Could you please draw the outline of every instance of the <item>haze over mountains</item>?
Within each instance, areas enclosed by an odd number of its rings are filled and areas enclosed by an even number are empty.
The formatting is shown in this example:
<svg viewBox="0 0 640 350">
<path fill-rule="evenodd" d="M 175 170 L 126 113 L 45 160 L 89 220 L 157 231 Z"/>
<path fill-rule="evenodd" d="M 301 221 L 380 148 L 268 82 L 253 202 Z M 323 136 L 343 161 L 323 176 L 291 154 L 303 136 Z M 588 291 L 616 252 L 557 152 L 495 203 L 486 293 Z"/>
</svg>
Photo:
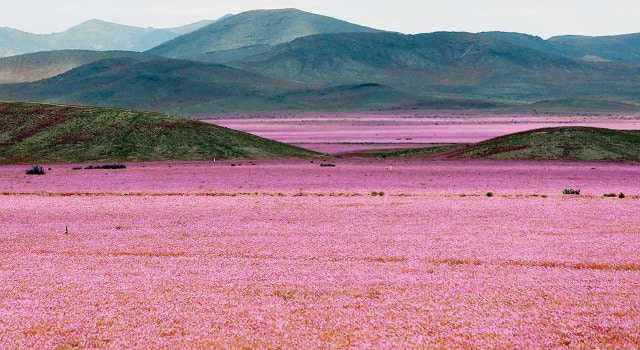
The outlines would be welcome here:
<svg viewBox="0 0 640 350">
<path fill-rule="evenodd" d="M 142 28 L 111 23 L 100 20 L 94 19 L 80 24 L 60 33 L 44 34 L 34 34 L 0 26 L 0 57 L 5 57 L 42 51 L 73 49 L 94 50 L 104 51 L 109 50 L 144 51 L 179 36 L 198 29 L 214 22 L 209 20 L 205 20 L 181 27 L 164 29 L 148 28 Z"/>
<path fill-rule="evenodd" d="M 76 51 L 55 51 L 34 53 L 0 59 L 0 99 L 114 106 L 189 114 L 267 110 L 319 110 L 516 107 L 563 109 L 637 109 L 640 104 L 640 34 L 600 37 L 562 36 L 546 40 L 525 34 L 497 32 L 476 33 L 442 32 L 413 35 L 387 32 L 293 9 L 251 11 L 227 17 L 201 27 L 182 28 L 185 33 L 166 40 L 143 53 L 143 49 L 114 52 Z M 114 38 L 127 36 L 112 34 L 123 28 L 105 26 Z M 162 37 L 166 32 L 147 33 L 138 37 Z M 0 40 L 0 52 L 4 49 Z"/>
</svg>

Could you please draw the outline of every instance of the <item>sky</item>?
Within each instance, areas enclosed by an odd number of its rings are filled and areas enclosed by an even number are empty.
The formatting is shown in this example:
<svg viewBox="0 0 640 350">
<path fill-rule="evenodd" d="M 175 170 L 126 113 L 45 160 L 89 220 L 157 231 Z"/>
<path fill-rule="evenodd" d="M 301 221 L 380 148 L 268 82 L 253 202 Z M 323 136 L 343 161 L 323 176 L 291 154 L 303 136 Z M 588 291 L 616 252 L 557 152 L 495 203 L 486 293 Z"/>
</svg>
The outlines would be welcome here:
<svg viewBox="0 0 640 350">
<path fill-rule="evenodd" d="M 60 32 L 90 19 L 98 19 L 121 24 L 141 27 L 170 28 L 184 25 L 205 19 L 217 19 L 227 14 L 235 14 L 254 9 L 294 8 L 380 29 L 410 34 L 425 33 L 437 31 L 457 31 L 476 32 L 497 30 L 530 34 L 546 38 L 556 35 L 568 34 L 597 36 L 636 33 L 640 32 L 640 0 L 612 0 L 606 1 L 584 0 L 536 0 L 532 1 L 512 0 L 368 0 L 146 0 L 0 0 L 0 27 L 9 27 L 33 33 L 47 33 Z"/>
</svg>

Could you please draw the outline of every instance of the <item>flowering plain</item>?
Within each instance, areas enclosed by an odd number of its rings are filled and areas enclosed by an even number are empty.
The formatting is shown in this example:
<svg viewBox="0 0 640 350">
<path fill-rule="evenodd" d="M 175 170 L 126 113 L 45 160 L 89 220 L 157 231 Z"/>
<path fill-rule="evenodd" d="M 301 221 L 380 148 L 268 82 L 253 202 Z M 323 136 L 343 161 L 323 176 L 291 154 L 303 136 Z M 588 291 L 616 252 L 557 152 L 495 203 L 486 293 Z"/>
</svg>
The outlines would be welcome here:
<svg viewBox="0 0 640 350">
<path fill-rule="evenodd" d="M 614 114 L 578 114 L 556 115 L 512 113 L 499 114 L 463 111 L 437 111 L 432 112 L 398 113 L 381 112 L 309 113 L 276 113 L 260 115 L 206 116 L 198 117 L 205 121 L 254 134 L 270 139 L 292 144 L 324 153 L 335 154 L 364 149 L 398 147 L 406 148 L 438 144 L 463 143 L 473 143 L 508 134 L 534 129 L 562 126 L 580 126 L 601 127 L 622 130 L 640 130 L 640 113 Z"/>
<path fill-rule="evenodd" d="M 119 170 L 72 170 L 73 165 L 48 165 L 44 176 L 25 176 L 25 166 L 0 166 L 0 349 L 292 348 L 501 348 L 640 348 L 640 185 L 638 164 L 608 163 L 330 159 L 324 166 L 317 160 L 136 163 Z M 581 195 L 562 195 L 567 187 L 581 189 Z M 624 193 L 626 198 L 604 197 L 603 193 Z"/>
</svg>

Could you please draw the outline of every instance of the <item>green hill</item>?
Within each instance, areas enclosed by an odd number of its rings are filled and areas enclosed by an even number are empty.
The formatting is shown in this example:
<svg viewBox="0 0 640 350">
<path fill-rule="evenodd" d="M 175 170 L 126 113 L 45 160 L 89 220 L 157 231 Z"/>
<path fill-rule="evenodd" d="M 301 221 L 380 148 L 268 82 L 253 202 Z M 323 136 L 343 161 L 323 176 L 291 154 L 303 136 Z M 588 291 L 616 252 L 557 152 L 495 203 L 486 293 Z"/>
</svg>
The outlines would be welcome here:
<svg viewBox="0 0 640 350">
<path fill-rule="evenodd" d="M 578 70 L 583 67 L 579 62 L 560 56 L 525 48 L 500 41 L 492 40 L 476 34 L 455 32 L 442 32 L 414 35 L 384 32 L 380 33 L 345 33 L 314 35 L 295 40 L 267 53 L 230 65 L 279 79 L 295 79 L 310 83 L 378 82 L 382 84 L 407 83 L 414 85 L 422 81 L 423 85 L 434 83 L 444 85 L 467 85 L 476 84 L 506 73 L 525 73 L 532 69 L 537 69 L 546 73 L 551 70 Z"/>
<path fill-rule="evenodd" d="M 470 33 L 437 32 L 428 34 L 406 35 L 395 33 L 344 33 L 307 36 L 282 45 L 272 51 L 229 65 L 264 75 L 273 79 L 305 82 L 311 86 L 374 83 L 391 87 L 413 95 L 415 105 L 433 105 L 433 101 L 455 102 L 484 100 L 489 105 L 534 103 L 543 100 L 580 97 L 586 100 L 599 100 L 634 103 L 640 99 L 637 82 L 640 72 L 635 65 L 600 62 L 587 62 L 528 48 Z"/>
<path fill-rule="evenodd" d="M 361 32 L 374 32 L 378 30 L 361 26 L 325 16 L 310 13 L 294 9 L 278 9 L 276 10 L 254 10 L 227 17 L 198 30 L 181 36 L 150 49 L 147 53 L 172 58 L 180 58 L 193 59 L 206 62 L 222 63 L 240 59 L 268 51 L 278 44 L 289 42 L 297 38 L 320 33 Z"/>
<path fill-rule="evenodd" d="M 158 57 L 150 55 L 135 52 L 123 51 L 98 51 L 76 50 L 61 50 L 59 51 L 46 51 L 2 58 L 0 58 L 0 84 L 13 83 L 32 82 L 50 78 L 86 64 L 105 59 L 120 58 L 134 58 L 142 61 Z"/>
<path fill-rule="evenodd" d="M 552 127 L 511 134 L 489 140 L 460 149 L 450 153 L 448 157 L 523 160 L 565 160 L 588 161 L 640 161 L 640 132 L 624 131 L 601 128 L 585 127 Z"/>
<path fill-rule="evenodd" d="M 248 134 L 201 122 L 157 113 L 135 111 L 111 108 L 81 107 L 15 102 L 0 102 L 0 164 L 103 162 L 220 159 L 300 157 L 312 156 L 316 153 Z"/>
<path fill-rule="evenodd" d="M 585 36 L 569 35 L 552 37 L 548 39 L 549 42 L 569 48 L 574 52 L 576 52 L 575 56 L 584 57 L 594 57 L 607 60 L 621 62 L 640 62 L 640 32 L 631 34 L 591 37 L 593 36 Z"/>
<path fill-rule="evenodd" d="M 565 57 L 593 61 L 606 61 L 636 63 L 640 63 L 640 33 L 608 36 L 599 36 L 595 37 L 587 36 L 568 35 L 552 37 L 546 40 L 538 37 L 520 33 L 498 32 L 484 32 L 479 34 L 486 37 L 511 43 L 520 46 L 534 49 L 539 51 L 561 55 Z"/>
<path fill-rule="evenodd" d="M 465 158 L 507 160 L 555 160 L 578 161 L 640 161 L 640 131 L 625 131 L 602 128 L 571 126 L 567 127 L 555 127 L 538 129 L 510 134 L 469 145 L 454 145 L 412 149 L 376 150 L 355 152 L 354 155 L 387 158 L 416 157 L 430 159 L 454 159 Z"/>
<path fill-rule="evenodd" d="M 74 104 L 171 112 L 210 111 L 244 110 L 275 109 L 282 105 L 272 99 L 274 95 L 281 94 L 301 85 L 268 79 L 256 74 L 224 66 L 183 60 L 175 60 L 156 57 L 150 60 L 144 56 L 107 59 L 93 62 L 76 68 L 53 78 L 30 83 L 0 85 L 0 98 L 6 100 L 35 101 L 49 103 Z"/>
</svg>

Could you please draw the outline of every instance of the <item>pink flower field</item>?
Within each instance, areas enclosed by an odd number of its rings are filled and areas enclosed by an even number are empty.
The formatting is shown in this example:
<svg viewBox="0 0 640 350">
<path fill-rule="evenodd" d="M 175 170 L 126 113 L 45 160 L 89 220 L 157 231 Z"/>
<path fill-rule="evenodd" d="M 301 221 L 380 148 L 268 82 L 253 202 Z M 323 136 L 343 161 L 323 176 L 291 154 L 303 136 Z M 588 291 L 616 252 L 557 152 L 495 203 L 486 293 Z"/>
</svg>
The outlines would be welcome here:
<svg viewBox="0 0 640 350">
<path fill-rule="evenodd" d="M 422 147 L 435 144 L 464 143 L 472 143 L 511 133 L 539 128 L 572 125 L 625 129 L 640 130 L 640 113 L 603 115 L 599 114 L 585 115 L 504 114 L 484 113 L 464 111 L 435 111 L 437 112 L 395 113 L 385 112 L 307 113 L 276 113 L 265 115 L 201 116 L 197 118 L 208 122 L 247 132 L 278 141 L 294 144 L 320 152 L 334 154 L 365 149 L 399 147 Z"/>
<path fill-rule="evenodd" d="M 0 166 L 0 349 L 207 349 L 211 348 L 288 349 L 446 349 L 453 348 L 636 349 L 640 347 L 640 166 L 633 164 L 523 162 L 330 159 L 336 167 L 321 167 L 321 160 L 193 162 L 129 164 L 122 170 L 71 170 L 73 165 L 45 165 L 46 176 L 25 176 L 26 166 Z M 564 188 L 581 188 L 581 195 L 562 195 Z M 602 194 L 624 192 L 625 198 L 608 198 Z"/>
</svg>

